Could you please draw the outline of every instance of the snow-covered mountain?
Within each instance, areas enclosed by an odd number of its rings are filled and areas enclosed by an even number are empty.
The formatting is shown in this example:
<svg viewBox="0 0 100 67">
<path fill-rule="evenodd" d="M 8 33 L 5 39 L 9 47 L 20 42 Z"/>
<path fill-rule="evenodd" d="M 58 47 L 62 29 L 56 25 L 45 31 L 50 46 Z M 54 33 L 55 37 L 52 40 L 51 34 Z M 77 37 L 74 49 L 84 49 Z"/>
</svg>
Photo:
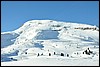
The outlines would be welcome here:
<svg viewBox="0 0 100 67">
<path fill-rule="evenodd" d="M 30 20 L 25 23 L 18 29 L 13 31 L 7 32 L 2 32 L 1 35 L 1 60 L 3 64 L 3 62 L 12 61 L 16 61 L 24 59 L 27 59 L 32 56 L 34 57 L 41 56 L 46 57 L 50 56 L 55 57 L 61 57 L 61 53 L 65 54 L 64 55 L 63 57 L 74 58 L 90 58 L 94 59 L 93 58 L 99 62 L 99 28 L 96 26 L 94 26 L 86 24 L 82 24 L 69 22 L 65 22 L 50 20 Z M 83 53 L 83 52 L 88 48 L 93 52 L 89 55 Z"/>
</svg>

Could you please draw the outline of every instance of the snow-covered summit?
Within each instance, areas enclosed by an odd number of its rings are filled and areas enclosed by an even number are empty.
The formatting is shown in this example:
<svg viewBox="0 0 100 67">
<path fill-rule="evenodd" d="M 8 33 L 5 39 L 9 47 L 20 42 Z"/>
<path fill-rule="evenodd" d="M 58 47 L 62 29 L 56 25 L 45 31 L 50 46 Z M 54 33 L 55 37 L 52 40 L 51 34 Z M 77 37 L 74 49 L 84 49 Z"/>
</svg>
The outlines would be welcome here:
<svg viewBox="0 0 100 67">
<path fill-rule="evenodd" d="M 38 53 L 43 53 L 44 56 L 48 56 L 48 53 L 54 54 L 52 53 L 55 52 L 57 53 L 58 56 L 61 52 L 63 53 L 73 55 L 71 56 L 76 57 L 75 52 L 79 52 L 81 54 L 77 55 L 83 57 L 82 52 L 83 51 L 85 50 L 83 49 L 88 47 L 92 49 L 93 49 L 97 54 L 99 49 L 98 48 L 94 48 L 94 46 L 97 47 L 99 47 L 99 28 L 96 26 L 89 25 L 87 24 L 83 24 L 68 22 L 57 21 L 51 20 L 32 20 L 25 22 L 20 28 L 10 32 L 2 32 L 1 35 L 1 48 L 2 46 L 1 50 L 2 58 L 1 60 L 3 61 L 7 61 L 7 58 L 9 60 L 8 56 L 15 56 L 13 55 L 17 56 L 30 55 L 28 56 L 33 55 L 38 55 Z M 5 57 L 6 59 L 4 59 Z M 18 61 L 18 58 L 17 59 Z"/>
<path fill-rule="evenodd" d="M 80 27 L 85 28 L 87 27 L 92 28 L 96 28 L 98 31 L 98 27 L 90 25 L 84 24 L 75 23 L 69 22 L 64 22 L 51 20 L 31 20 L 26 22 L 23 24 L 24 25 L 19 28 L 20 29 L 15 30 L 16 32 L 26 30 L 32 28 L 36 28 L 36 27 L 44 29 L 48 29 L 56 27 L 61 27 L 61 28 L 66 27 L 69 28 L 67 27 L 73 28 L 77 27 L 76 28 Z M 45 26 L 46 26 L 46 27 L 45 28 Z"/>
</svg>

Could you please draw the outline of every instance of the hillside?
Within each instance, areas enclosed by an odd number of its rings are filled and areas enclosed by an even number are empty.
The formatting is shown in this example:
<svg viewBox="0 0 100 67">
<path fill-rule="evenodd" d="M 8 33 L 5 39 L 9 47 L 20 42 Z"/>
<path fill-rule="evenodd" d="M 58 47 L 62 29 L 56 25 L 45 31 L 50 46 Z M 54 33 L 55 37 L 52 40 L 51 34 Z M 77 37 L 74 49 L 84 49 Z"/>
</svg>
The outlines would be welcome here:
<svg viewBox="0 0 100 67">
<path fill-rule="evenodd" d="M 45 60 L 49 62 L 47 64 L 43 63 L 43 65 L 47 65 L 50 61 L 50 64 L 52 60 L 56 62 L 58 60 L 54 60 L 55 58 L 57 59 L 64 60 L 64 62 L 63 62 L 60 64 L 60 61 L 53 65 L 57 65 L 59 62 L 59 65 L 61 65 L 64 63 L 64 65 L 79 65 L 90 65 L 88 64 L 89 62 L 93 65 L 100 65 L 98 64 L 99 62 L 99 28 L 96 26 L 94 26 L 86 24 L 82 24 L 69 22 L 65 22 L 50 20 L 32 20 L 25 22 L 21 27 L 13 31 L 6 32 L 2 32 L 1 35 L 1 61 L 4 66 L 6 64 L 11 65 L 10 62 L 13 63 L 10 61 L 16 62 L 16 63 L 21 61 L 28 60 L 32 60 L 36 59 Z M 93 52 L 88 55 L 87 53 L 83 53 L 86 49 L 90 48 L 88 49 Z M 75 62 L 78 61 L 76 64 L 74 64 L 74 60 L 72 63 L 69 63 L 72 59 L 76 59 Z M 87 64 L 82 64 L 84 61 L 85 60 L 88 62 L 84 62 Z M 41 64 L 42 62 L 39 62 L 41 66 Z M 92 64 L 93 62 L 96 64 Z M 81 59 L 83 59 L 83 61 L 82 61 Z M 91 63 L 90 60 L 91 60 L 92 60 Z M 68 61 L 68 63 L 67 63 L 66 61 Z M 79 62 L 82 63 L 80 64 L 79 63 Z M 35 63 L 34 60 L 33 62 Z M 62 56 L 61 54 L 62 52 Z M 79 61 L 81 60 L 81 62 Z"/>
</svg>

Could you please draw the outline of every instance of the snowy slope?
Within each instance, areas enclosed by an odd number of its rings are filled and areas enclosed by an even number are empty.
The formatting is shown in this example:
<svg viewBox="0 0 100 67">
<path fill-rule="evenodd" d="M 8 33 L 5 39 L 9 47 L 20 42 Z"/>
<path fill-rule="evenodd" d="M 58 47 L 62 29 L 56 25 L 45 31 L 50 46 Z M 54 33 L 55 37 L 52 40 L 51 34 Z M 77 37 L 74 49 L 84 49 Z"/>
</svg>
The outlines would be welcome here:
<svg viewBox="0 0 100 67">
<path fill-rule="evenodd" d="M 8 65 L 10 64 L 6 61 L 14 61 L 18 62 L 19 61 L 28 59 L 30 60 L 31 55 L 33 59 L 33 60 L 37 58 L 42 56 L 43 57 L 48 58 L 49 55 L 51 55 L 51 58 L 59 58 L 57 59 L 61 58 L 59 57 L 64 58 L 59 54 L 63 53 L 65 58 L 67 61 L 72 58 L 77 58 L 79 63 L 79 58 L 83 59 L 85 58 L 90 59 L 90 58 L 94 60 L 95 58 L 97 63 L 98 62 L 99 62 L 99 28 L 96 26 L 89 25 L 85 24 L 74 23 L 70 22 L 65 22 L 50 20 L 30 20 L 23 24 L 19 29 L 9 32 L 5 32 L 1 33 L 1 61 L 3 64 L 8 63 Z M 87 49 L 89 47 L 92 52 L 93 50 L 93 53 L 89 55 L 85 54 L 83 54 L 83 51 Z M 71 65 L 73 64 L 74 66 L 74 63 L 71 63 Z M 93 65 L 98 65 L 98 63 L 96 64 Z M 91 63 L 93 66 L 92 62 Z M 54 53 L 55 51 L 55 55 Z M 67 56 L 67 60 L 66 58 Z M 67 63 L 69 63 L 70 61 Z"/>
<path fill-rule="evenodd" d="M 2 43 L 1 48 L 2 48 L 6 47 L 14 43 L 17 36 L 18 38 L 19 35 L 13 32 L 5 32 L 1 34 L 1 45 Z"/>
</svg>

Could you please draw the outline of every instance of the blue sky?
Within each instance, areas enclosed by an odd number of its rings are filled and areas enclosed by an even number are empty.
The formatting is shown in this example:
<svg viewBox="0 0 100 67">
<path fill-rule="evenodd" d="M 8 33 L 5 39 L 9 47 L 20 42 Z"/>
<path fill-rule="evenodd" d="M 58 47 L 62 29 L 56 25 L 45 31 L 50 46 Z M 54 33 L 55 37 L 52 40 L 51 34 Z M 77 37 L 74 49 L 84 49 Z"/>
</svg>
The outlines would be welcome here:
<svg viewBox="0 0 100 67">
<path fill-rule="evenodd" d="M 68 21 L 80 23 L 95 25 L 98 25 L 99 27 L 99 1 L 1 1 L 1 32 L 12 31 L 17 29 L 25 23 L 26 21 L 31 20 L 37 20 L 42 19 L 47 20 L 45 19 L 49 20 L 48 19 L 50 20 L 65 21 L 65 22 Z"/>
</svg>

